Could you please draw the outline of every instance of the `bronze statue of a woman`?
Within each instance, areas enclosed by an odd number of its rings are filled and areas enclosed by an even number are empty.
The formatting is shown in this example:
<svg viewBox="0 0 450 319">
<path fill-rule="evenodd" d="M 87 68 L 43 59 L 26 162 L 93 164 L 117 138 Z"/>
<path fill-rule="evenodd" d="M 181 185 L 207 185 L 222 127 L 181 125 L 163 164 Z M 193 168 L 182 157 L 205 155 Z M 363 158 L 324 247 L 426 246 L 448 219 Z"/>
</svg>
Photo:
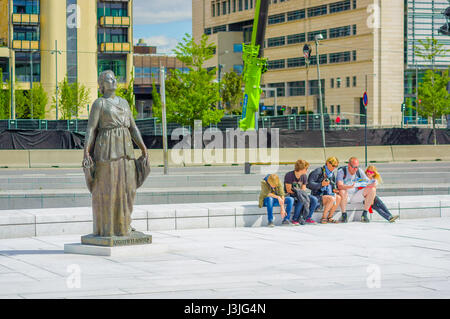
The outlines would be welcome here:
<svg viewBox="0 0 450 319">
<path fill-rule="evenodd" d="M 103 95 L 94 102 L 89 117 L 85 140 L 83 166 L 86 176 L 88 187 L 92 194 L 93 224 L 93 233 L 91 237 L 131 236 L 132 231 L 131 224 L 131 217 L 136 190 L 142 183 L 142 173 L 145 177 L 149 174 L 148 152 L 141 135 L 136 125 L 130 108 L 126 100 L 115 95 L 117 83 L 114 73 L 109 70 L 101 73 L 98 80 L 100 90 Z M 133 140 L 140 149 L 143 155 L 135 161 L 133 145 Z M 139 171 L 138 161 L 143 162 L 148 166 L 148 172 L 144 173 Z"/>
</svg>

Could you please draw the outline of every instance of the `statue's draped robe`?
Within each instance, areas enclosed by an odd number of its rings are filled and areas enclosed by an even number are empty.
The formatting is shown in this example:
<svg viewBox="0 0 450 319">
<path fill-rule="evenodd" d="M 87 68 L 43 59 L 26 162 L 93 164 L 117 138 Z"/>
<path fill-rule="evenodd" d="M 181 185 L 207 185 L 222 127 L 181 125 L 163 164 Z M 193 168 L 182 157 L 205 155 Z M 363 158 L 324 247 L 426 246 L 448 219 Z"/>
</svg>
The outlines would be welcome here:
<svg viewBox="0 0 450 319">
<path fill-rule="evenodd" d="M 131 217 L 136 190 L 136 171 L 133 144 L 129 129 L 130 125 L 131 112 L 126 100 L 118 97 L 119 103 L 117 104 L 107 99 L 101 98 L 101 104 L 93 157 L 95 164 L 95 171 L 92 189 L 92 200 L 94 235 L 99 236 L 128 236 L 131 231 Z"/>
</svg>

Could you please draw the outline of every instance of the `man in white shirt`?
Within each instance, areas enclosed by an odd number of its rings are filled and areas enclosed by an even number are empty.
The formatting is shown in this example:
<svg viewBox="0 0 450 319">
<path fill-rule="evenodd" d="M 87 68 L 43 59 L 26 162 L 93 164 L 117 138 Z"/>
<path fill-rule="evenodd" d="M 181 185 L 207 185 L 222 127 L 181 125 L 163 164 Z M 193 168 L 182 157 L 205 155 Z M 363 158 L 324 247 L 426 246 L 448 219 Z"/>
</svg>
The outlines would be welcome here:
<svg viewBox="0 0 450 319">
<path fill-rule="evenodd" d="M 342 221 L 347 223 L 347 218 L 346 207 L 347 203 L 364 203 L 364 208 L 362 216 L 362 222 L 369 222 L 368 216 L 368 212 L 374 201 L 376 194 L 376 184 L 367 177 L 364 172 L 359 166 L 359 160 L 355 157 L 350 157 L 347 167 L 342 167 L 338 170 L 336 179 L 339 192 L 340 197 L 341 195 L 341 201 Z"/>
</svg>

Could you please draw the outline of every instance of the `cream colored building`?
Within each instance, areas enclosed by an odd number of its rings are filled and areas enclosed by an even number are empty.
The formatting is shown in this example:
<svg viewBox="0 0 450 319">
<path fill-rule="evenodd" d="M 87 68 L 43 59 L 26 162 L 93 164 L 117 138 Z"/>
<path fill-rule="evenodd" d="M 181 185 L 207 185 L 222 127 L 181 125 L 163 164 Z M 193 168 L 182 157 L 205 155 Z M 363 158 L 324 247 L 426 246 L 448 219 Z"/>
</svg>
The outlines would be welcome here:
<svg viewBox="0 0 450 319">
<path fill-rule="evenodd" d="M 125 85 L 130 79 L 133 67 L 132 38 L 132 0 L 0 0 L 1 15 L 0 24 L 0 68 L 8 70 L 6 77 L 12 75 L 17 81 L 16 89 L 30 89 L 31 78 L 34 83 L 40 82 L 48 95 L 49 101 L 47 119 L 56 119 L 56 110 L 51 105 L 56 92 L 56 83 L 67 77 L 69 83 L 78 82 L 86 86 L 90 91 L 90 101 L 94 101 L 98 95 L 97 79 L 99 72 L 110 69 L 115 72 L 120 85 Z M 80 118 L 86 118 L 88 114 L 87 109 L 78 114 Z M 11 66 L 14 70 L 11 74 Z"/>
<path fill-rule="evenodd" d="M 286 114 L 309 110 L 318 112 L 318 99 L 317 66 L 314 62 L 316 54 L 315 35 L 321 33 L 324 39 L 319 42 L 320 77 L 322 81 L 326 110 L 333 120 L 338 116 L 356 124 L 363 123 L 359 115 L 364 113 L 362 102 L 363 91 L 368 91 L 368 123 L 378 125 L 399 125 L 401 121 L 401 106 L 404 96 L 404 0 L 272 0 L 269 6 L 268 21 L 265 38 L 264 56 L 269 59 L 269 70 L 263 76 L 261 85 L 277 89 L 277 104 L 286 106 Z M 215 53 L 233 50 L 233 46 L 226 48 L 220 40 L 222 33 L 232 32 L 240 32 L 240 43 L 249 41 L 251 33 L 256 0 L 192 0 L 193 22 L 193 39 L 199 39 L 203 33 L 210 35 L 212 41 L 218 41 L 219 50 Z M 307 69 L 303 55 L 303 47 L 307 42 L 312 48 L 312 63 Z M 274 105 L 274 98 L 266 95 L 264 102 L 268 105 Z M 221 57 L 216 56 L 211 64 L 221 64 Z"/>
</svg>

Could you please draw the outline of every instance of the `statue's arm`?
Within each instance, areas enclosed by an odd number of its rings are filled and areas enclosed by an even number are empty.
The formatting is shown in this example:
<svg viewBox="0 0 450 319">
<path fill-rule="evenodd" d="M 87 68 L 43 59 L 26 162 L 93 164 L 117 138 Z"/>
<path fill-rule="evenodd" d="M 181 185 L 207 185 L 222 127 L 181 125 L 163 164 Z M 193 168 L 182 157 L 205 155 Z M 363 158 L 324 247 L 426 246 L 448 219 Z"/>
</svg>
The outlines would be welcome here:
<svg viewBox="0 0 450 319">
<path fill-rule="evenodd" d="M 130 111 L 130 133 L 133 140 L 141 150 L 144 157 L 147 157 L 147 149 L 144 142 L 139 130 Z"/>
<path fill-rule="evenodd" d="M 89 117 L 86 132 L 85 138 L 84 153 L 84 159 L 89 161 L 89 164 L 92 164 L 92 160 L 90 155 L 95 142 L 100 115 L 101 105 L 101 100 L 97 99 L 93 104 Z"/>
</svg>

